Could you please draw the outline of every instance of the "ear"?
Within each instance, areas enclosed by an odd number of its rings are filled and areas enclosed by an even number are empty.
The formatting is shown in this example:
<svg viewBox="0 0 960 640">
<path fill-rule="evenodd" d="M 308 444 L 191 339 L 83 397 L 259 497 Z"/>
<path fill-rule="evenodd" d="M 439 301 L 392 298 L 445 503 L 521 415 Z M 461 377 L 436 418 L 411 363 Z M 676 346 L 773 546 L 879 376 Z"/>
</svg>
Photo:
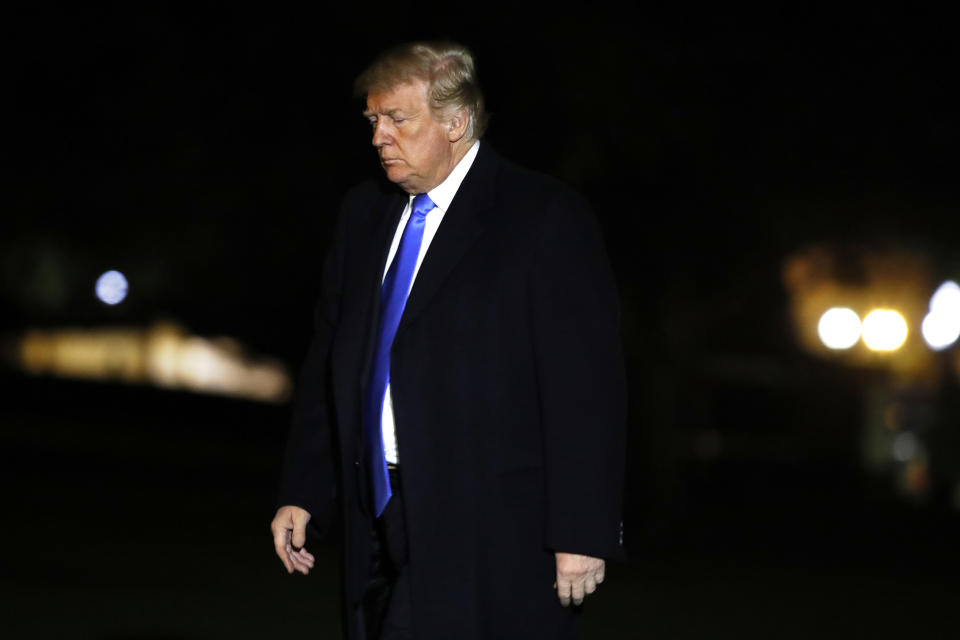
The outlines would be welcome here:
<svg viewBox="0 0 960 640">
<path fill-rule="evenodd" d="M 448 139 L 451 143 L 460 141 L 467 133 L 469 121 L 469 112 L 465 109 L 461 108 L 454 112 L 446 124 L 448 132 Z"/>
</svg>

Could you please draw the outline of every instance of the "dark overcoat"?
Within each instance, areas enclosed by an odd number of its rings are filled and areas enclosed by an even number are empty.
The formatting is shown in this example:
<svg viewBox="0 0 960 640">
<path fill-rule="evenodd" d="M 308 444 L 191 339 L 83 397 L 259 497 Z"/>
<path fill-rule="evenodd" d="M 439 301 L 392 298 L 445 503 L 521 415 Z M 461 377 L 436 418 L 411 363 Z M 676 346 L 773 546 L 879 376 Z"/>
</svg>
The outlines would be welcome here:
<svg viewBox="0 0 960 640">
<path fill-rule="evenodd" d="M 575 638 L 576 614 L 560 605 L 554 590 L 556 550 L 608 558 L 621 556 L 626 394 L 616 288 L 595 220 L 586 201 L 559 181 L 512 165 L 483 142 L 425 257 L 412 288 L 392 347 L 390 375 L 408 535 L 415 637 L 424 640 Z M 328 529 L 341 509 L 344 545 L 344 600 L 349 638 L 357 635 L 351 624 L 370 568 L 370 493 L 362 433 L 361 408 L 372 355 L 381 277 L 406 196 L 389 182 L 368 181 L 349 192 L 341 207 L 334 241 L 326 257 L 313 339 L 299 383 L 279 502 L 304 507 L 320 530 Z"/>
</svg>

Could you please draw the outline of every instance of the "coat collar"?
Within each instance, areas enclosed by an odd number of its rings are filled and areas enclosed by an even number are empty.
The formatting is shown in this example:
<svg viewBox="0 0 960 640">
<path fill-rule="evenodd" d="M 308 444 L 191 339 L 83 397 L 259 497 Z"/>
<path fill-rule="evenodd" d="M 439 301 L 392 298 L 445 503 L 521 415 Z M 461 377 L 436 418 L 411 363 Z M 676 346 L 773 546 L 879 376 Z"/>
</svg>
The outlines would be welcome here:
<svg viewBox="0 0 960 640">
<path fill-rule="evenodd" d="M 496 205 L 495 184 L 500 159 L 485 141 L 480 146 L 475 160 L 452 201 L 418 271 L 397 330 L 398 334 L 419 316 L 436 293 L 449 274 L 482 232 L 489 217 L 482 214 Z"/>
</svg>

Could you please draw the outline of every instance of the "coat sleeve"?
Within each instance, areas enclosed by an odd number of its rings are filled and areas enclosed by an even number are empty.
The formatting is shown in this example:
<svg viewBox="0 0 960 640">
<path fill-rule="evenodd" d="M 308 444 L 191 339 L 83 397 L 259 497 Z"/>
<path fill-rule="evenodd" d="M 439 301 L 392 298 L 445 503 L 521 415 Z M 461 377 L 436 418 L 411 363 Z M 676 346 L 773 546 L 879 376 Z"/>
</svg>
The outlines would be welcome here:
<svg viewBox="0 0 960 640">
<path fill-rule="evenodd" d="M 293 414 L 285 451 L 277 505 L 296 505 L 311 513 L 311 525 L 323 534 L 328 530 L 336 513 L 337 483 L 337 460 L 334 422 L 335 418 L 330 375 L 330 352 L 340 313 L 346 228 L 345 207 L 341 207 L 332 243 L 324 260 L 319 298 L 315 308 L 311 341 L 298 381 L 293 400 Z"/>
<path fill-rule="evenodd" d="M 599 230 L 589 205 L 576 193 L 567 191 L 559 193 L 542 212 L 534 259 L 531 296 L 532 330 L 537 373 L 546 479 L 546 546 L 556 551 L 611 558 L 622 558 L 622 514 L 626 425 L 626 388 L 619 315 L 619 297 Z"/>
</svg>

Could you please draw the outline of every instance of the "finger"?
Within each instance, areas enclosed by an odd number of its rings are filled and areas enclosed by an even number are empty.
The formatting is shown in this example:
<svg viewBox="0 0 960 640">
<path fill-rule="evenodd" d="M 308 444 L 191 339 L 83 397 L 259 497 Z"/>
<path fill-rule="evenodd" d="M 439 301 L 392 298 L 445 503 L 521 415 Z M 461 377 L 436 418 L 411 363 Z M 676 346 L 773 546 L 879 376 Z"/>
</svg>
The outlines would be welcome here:
<svg viewBox="0 0 960 640">
<path fill-rule="evenodd" d="M 313 554 L 312 554 L 304 548 L 301 548 L 299 552 L 300 555 L 305 559 L 307 559 L 314 562 L 315 558 Z"/>
<path fill-rule="evenodd" d="M 307 522 L 306 512 L 301 511 L 295 513 L 293 517 L 293 532 L 291 541 L 293 546 L 298 549 L 302 548 L 305 544 L 306 540 L 306 536 L 305 529 Z"/>
<path fill-rule="evenodd" d="M 302 548 L 296 551 L 298 554 L 305 559 L 314 560 L 314 556 L 306 548 Z"/>
<path fill-rule="evenodd" d="M 594 573 L 594 579 L 597 584 L 603 583 L 605 576 L 605 563 L 602 563 Z"/>
<path fill-rule="evenodd" d="M 312 566 L 308 563 L 294 550 L 292 546 L 288 544 L 285 551 L 288 558 L 294 570 L 306 574 Z"/>
<path fill-rule="evenodd" d="M 277 555 L 280 559 L 289 573 L 293 572 L 293 566 L 289 559 L 285 548 L 289 545 L 289 531 L 281 526 L 277 526 L 275 522 L 274 534 L 275 550 Z"/>
<path fill-rule="evenodd" d="M 304 575 L 308 574 L 311 568 L 303 563 L 303 562 L 296 559 L 291 560 L 295 570 L 295 571 L 300 573 Z"/>
<path fill-rule="evenodd" d="M 559 580 L 557 590 L 560 603 L 565 607 L 569 606 L 571 602 L 571 585 L 569 581 Z"/>
<path fill-rule="evenodd" d="M 312 567 L 312 565 L 308 564 L 298 556 L 292 553 L 291 558 L 293 565 L 297 571 L 305 575 L 307 575 Z"/>
<path fill-rule="evenodd" d="M 585 596 L 584 589 L 584 580 L 577 580 L 572 583 L 571 588 L 571 598 L 574 605 L 578 606 L 582 604 Z"/>
<path fill-rule="evenodd" d="M 584 581 L 584 590 L 585 594 L 591 594 L 595 592 L 597 588 L 597 584 L 595 580 L 592 576 L 587 576 Z"/>
<path fill-rule="evenodd" d="M 303 549 L 302 548 L 299 552 L 295 552 L 294 555 L 296 556 L 309 567 L 312 568 L 314 567 L 315 561 L 314 557 Z"/>
</svg>

